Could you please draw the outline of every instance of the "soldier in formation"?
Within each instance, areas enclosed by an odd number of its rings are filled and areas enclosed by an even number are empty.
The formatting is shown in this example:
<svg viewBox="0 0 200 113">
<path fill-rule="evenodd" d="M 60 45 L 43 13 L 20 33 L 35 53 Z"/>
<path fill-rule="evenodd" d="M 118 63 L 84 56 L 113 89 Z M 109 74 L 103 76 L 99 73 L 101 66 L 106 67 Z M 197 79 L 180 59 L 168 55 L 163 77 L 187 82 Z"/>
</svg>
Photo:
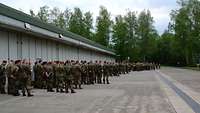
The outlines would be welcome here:
<svg viewBox="0 0 200 113">
<path fill-rule="evenodd" d="M 21 61 L 22 60 L 16 60 L 15 62 L 11 61 L 6 67 L 5 72 L 8 78 L 8 94 L 15 95 L 13 96 L 18 96 L 20 95 L 19 91 L 21 88 L 22 92 L 22 95 L 25 96 L 26 96 L 26 91 L 28 97 L 33 96 L 31 93 L 31 70 L 30 63 L 25 60 Z"/>
<path fill-rule="evenodd" d="M 6 76 L 5 71 L 6 67 L 5 67 L 7 63 L 7 61 L 3 61 L 1 65 L 0 66 L 0 94 L 5 94 L 6 92 L 5 91 L 5 87 L 4 89 L 6 82 Z"/>
<path fill-rule="evenodd" d="M 5 94 L 6 76 L 8 81 L 7 93 L 15 96 L 19 96 L 21 91 L 23 96 L 27 96 L 29 97 L 34 96 L 30 93 L 32 88 L 31 86 L 33 82 L 34 88 L 45 89 L 49 92 L 54 92 L 54 87 L 56 90 L 56 92 L 65 93 L 75 93 L 75 89 L 82 89 L 82 85 L 99 84 L 110 84 L 109 77 L 115 76 L 119 76 L 123 74 L 126 74 L 132 71 L 154 70 L 160 68 L 160 65 L 155 63 L 135 63 L 119 62 L 95 61 L 96 62 L 91 61 L 87 62 L 88 61 L 78 61 L 70 60 L 72 61 L 67 60 L 66 62 L 56 61 L 50 62 L 39 60 L 35 62 L 33 67 L 30 62 L 26 60 L 19 60 L 13 61 L 11 59 L 8 63 L 4 60 L 0 66 L 0 93 Z"/>
</svg>

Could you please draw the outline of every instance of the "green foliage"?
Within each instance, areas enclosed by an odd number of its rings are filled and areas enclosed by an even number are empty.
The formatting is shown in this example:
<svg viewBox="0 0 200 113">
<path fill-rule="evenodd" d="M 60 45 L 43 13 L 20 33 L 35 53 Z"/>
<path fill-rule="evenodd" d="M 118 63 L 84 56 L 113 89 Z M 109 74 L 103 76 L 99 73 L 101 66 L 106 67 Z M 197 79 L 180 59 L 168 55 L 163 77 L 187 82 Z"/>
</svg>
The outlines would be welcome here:
<svg viewBox="0 0 200 113">
<path fill-rule="evenodd" d="M 93 27 L 93 20 L 92 13 L 88 12 L 87 11 L 84 15 L 83 20 L 84 25 L 84 29 L 83 36 L 88 38 L 89 39 L 93 40 L 93 35 L 92 31 Z"/>
<path fill-rule="evenodd" d="M 154 28 L 153 23 L 153 19 L 151 16 L 150 11 L 142 11 L 137 19 L 136 14 L 137 13 L 129 11 L 123 18 L 120 14 L 120 16 L 116 17 L 115 22 L 113 26 L 113 36 L 115 44 L 115 48 L 121 59 L 125 59 L 130 58 L 131 61 L 155 61 L 156 59 L 154 58 L 155 54 L 156 44 L 156 39 L 158 36 L 155 29 Z"/>
<path fill-rule="evenodd" d="M 51 10 L 50 11 L 50 15 L 52 23 L 57 26 L 63 29 L 66 29 L 66 24 L 64 16 L 64 13 L 59 10 L 59 8 L 55 7 Z"/>
<path fill-rule="evenodd" d="M 49 7 L 47 6 L 42 6 L 44 7 L 40 7 L 40 9 L 37 15 L 38 18 L 44 22 L 48 22 L 49 18 Z"/>
<path fill-rule="evenodd" d="M 110 18 L 111 18 L 110 15 L 110 14 L 105 7 L 101 6 L 100 8 L 99 15 L 97 18 L 96 23 L 96 27 L 97 31 L 96 29 L 95 41 L 103 45 L 108 47 L 109 45 L 110 35 L 110 31 L 112 30 L 110 30 L 112 22 Z"/>
<path fill-rule="evenodd" d="M 82 11 L 78 8 L 74 8 L 74 11 L 71 15 L 69 22 L 69 31 L 70 31 L 77 34 L 82 35 L 84 34 L 84 26 L 83 19 L 83 15 Z"/>
<path fill-rule="evenodd" d="M 184 60 L 180 63 L 184 64 L 189 65 L 196 63 L 196 56 L 198 56 L 200 51 L 200 44 L 199 46 L 200 38 L 199 34 L 200 32 L 200 10 L 200 1 L 196 0 L 180 0 L 182 1 L 178 1 L 178 3 L 180 7 L 180 9 L 176 10 L 174 10 L 171 14 L 173 24 L 173 28 L 175 35 L 175 41 L 179 50 L 178 50 L 180 55 L 182 55 L 182 59 Z"/>
<path fill-rule="evenodd" d="M 36 15 L 31 9 L 30 12 L 31 16 L 36 17 L 40 19 L 45 22 L 51 23 L 61 28 L 83 36 L 87 38 L 95 41 L 107 47 L 115 49 L 117 54 L 121 60 L 127 60 L 129 57 L 131 62 L 132 61 L 159 62 L 166 65 L 192 65 L 199 62 L 200 54 L 200 0 L 178 0 L 179 9 L 171 11 L 171 22 L 169 23 L 169 27 L 160 37 L 154 27 L 154 21 L 149 10 L 144 10 L 138 14 L 129 10 L 127 13 L 128 14 L 115 16 L 113 22 L 111 19 L 111 15 L 105 7 L 101 6 L 100 9 L 99 14 L 96 19 L 96 24 L 94 29 L 93 24 L 93 16 L 91 12 L 82 12 L 80 8 L 76 8 L 72 11 L 69 9 L 62 11 L 58 8 L 49 9 L 49 6 L 42 6 Z"/>
</svg>

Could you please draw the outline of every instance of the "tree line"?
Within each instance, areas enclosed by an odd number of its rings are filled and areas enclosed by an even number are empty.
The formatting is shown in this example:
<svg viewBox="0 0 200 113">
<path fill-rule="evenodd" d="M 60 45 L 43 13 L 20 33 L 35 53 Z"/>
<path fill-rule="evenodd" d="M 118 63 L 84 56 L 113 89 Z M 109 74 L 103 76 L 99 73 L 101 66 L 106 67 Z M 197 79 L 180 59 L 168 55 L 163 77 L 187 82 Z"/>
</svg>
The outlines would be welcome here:
<svg viewBox="0 0 200 113">
<path fill-rule="evenodd" d="M 177 3 L 180 7 L 178 9 L 172 10 L 170 15 L 171 19 L 169 25 L 166 29 L 163 34 L 159 35 L 154 25 L 154 21 L 150 11 L 148 10 L 144 10 L 140 12 L 132 11 L 128 10 L 126 14 L 122 15 L 118 15 L 111 19 L 111 13 L 104 6 L 100 6 L 99 14 L 94 21 L 93 14 L 89 11 L 84 13 L 80 8 L 76 7 L 72 10 L 67 8 L 63 11 L 56 7 L 51 9 L 47 6 L 40 7 L 40 10 L 36 13 L 32 10 L 30 10 L 30 15 L 39 19 L 45 22 L 54 24 L 58 27 L 72 32 L 94 41 L 107 47 L 116 50 L 117 58 L 121 60 L 129 60 L 135 62 L 139 61 L 144 62 L 155 62 L 160 63 L 166 65 L 183 66 L 188 65 L 194 65 L 200 62 L 200 1 L 196 0 L 178 0 Z"/>
</svg>

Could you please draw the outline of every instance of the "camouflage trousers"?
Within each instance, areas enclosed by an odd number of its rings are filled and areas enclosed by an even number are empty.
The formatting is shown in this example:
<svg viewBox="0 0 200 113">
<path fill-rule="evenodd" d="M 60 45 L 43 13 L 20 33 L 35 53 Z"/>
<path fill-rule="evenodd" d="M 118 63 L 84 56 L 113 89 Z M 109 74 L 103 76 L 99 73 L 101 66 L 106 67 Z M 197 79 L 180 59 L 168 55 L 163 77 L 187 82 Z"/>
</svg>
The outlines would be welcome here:
<svg viewBox="0 0 200 113">
<path fill-rule="evenodd" d="M 14 79 L 9 77 L 8 80 L 8 94 L 17 95 L 19 95 L 19 93 L 20 81 L 18 79 Z"/>
<path fill-rule="evenodd" d="M 27 95 L 24 93 L 27 92 L 28 96 L 30 94 L 31 86 L 31 79 L 29 78 L 22 78 L 20 81 L 20 83 L 22 90 L 23 95 Z"/>
<path fill-rule="evenodd" d="M 100 84 L 102 83 L 102 74 L 101 73 L 97 73 L 97 83 Z"/>
<path fill-rule="evenodd" d="M 108 73 L 104 73 L 103 76 L 103 81 L 104 85 L 105 83 L 109 84 L 109 74 Z"/>
<path fill-rule="evenodd" d="M 63 91 L 64 87 L 64 77 L 62 76 L 56 76 L 56 92 L 65 92 Z"/>
<path fill-rule="evenodd" d="M 74 75 L 73 84 L 74 82 L 75 88 L 76 90 L 79 86 L 79 89 L 83 89 L 81 87 L 81 75 Z"/>
<path fill-rule="evenodd" d="M 64 80 L 64 82 L 65 92 L 68 93 L 69 92 L 68 89 L 70 89 L 72 93 L 73 91 L 72 80 L 67 78 Z"/>
<path fill-rule="evenodd" d="M 5 86 L 4 88 L 6 81 L 6 77 L 0 77 L 0 92 L 1 94 L 5 94 Z"/>
<path fill-rule="evenodd" d="M 46 86 L 47 84 L 46 88 L 47 86 L 47 91 L 53 91 L 54 78 L 50 76 L 49 76 L 46 81 Z"/>
</svg>

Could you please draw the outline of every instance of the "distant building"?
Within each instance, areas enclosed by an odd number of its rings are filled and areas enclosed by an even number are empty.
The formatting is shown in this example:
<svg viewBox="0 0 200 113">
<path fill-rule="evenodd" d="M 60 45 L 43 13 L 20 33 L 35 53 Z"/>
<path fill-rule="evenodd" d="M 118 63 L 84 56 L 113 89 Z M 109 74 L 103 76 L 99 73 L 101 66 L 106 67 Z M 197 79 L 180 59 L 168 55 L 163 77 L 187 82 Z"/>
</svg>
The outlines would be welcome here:
<svg viewBox="0 0 200 113">
<path fill-rule="evenodd" d="M 58 60 L 62 61 L 69 60 L 86 60 L 88 61 L 93 60 L 98 60 L 114 62 L 115 60 L 114 55 L 115 57 L 115 52 L 103 46 L 85 38 L 70 32 L 61 29 L 50 24 L 45 23 L 22 12 L 9 7 L 2 4 L 0 4 L 0 60 L 6 60 L 10 59 L 14 60 L 19 59 L 27 59 L 33 62 L 38 58 L 40 58 L 46 61 L 53 61 Z"/>
</svg>

